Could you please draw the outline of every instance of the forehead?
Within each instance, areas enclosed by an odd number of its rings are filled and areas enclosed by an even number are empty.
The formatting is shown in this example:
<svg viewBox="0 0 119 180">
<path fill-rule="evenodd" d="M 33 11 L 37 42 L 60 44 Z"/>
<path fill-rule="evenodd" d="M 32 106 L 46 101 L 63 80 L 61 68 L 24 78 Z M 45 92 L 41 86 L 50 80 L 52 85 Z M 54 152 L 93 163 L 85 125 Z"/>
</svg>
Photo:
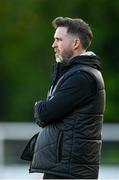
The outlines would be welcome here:
<svg viewBox="0 0 119 180">
<path fill-rule="evenodd" d="M 67 35 L 67 27 L 58 27 L 55 32 L 54 37 L 54 38 L 57 37 L 63 37 Z"/>
</svg>

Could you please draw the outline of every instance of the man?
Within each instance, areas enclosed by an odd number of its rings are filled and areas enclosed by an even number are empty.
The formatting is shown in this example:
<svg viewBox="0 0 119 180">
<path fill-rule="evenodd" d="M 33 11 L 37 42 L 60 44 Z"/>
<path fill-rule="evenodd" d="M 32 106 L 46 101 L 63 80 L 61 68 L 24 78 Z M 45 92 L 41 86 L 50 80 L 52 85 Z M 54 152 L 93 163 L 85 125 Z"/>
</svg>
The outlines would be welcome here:
<svg viewBox="0 0 119 180">
<path fill-rule="evenodd" d="M 100 64 L 99 59 L 92 51 L 86 51 L 89 46 L 90 46 L 92 38 L 92 31 L 88 24 L 81 19 L 75 19 L 59 17 L 52 21 L 53 26 L 56 30 L 54 36 L 54 42 L 52 46 L 55 53 L 56 62 L 54 69 L 52 84 L 48 94 L 47 99 L 43 101 L 41 100 L 35 103 L 34 114 L 36 122 L 42 129 L 37 138 L 35 146 L 34 153 L 30 168 L 30 172 L 45 173 L 43 178 L 50 179 L 97 179 L 98 177 L 99 166 L 101 146 L 101 132 L 103 117 L 105 102 L 105 94 L 103 78 L 100 72 Z"/>
</svg>

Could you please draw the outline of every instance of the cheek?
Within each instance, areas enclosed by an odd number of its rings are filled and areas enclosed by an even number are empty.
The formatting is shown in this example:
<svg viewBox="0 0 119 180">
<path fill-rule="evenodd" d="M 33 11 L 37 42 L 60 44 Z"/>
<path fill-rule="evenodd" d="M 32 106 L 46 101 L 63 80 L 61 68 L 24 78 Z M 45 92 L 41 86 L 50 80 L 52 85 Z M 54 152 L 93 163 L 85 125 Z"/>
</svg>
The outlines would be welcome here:
<svg viewBox="0 0 119 180">
<path fill-rule="evenodd" d="M 72 45 L 70 44 L 69 43 L 66 47 L 67 52 L 68 51 L 72 51 L 73 49 L 72 50 Z"/>
<path fill-rule="evenodd" d="M 61 53 L 65 51 L 71 51 L 72 49 L 72 45 L 69 43 L 61 42 L 60 44 L 59 42 L 58 48 L 60 52 Z"/>
<path fill-rule="evenodd" d="M 62 52 L 64 50 L 65 46 L 63 43 L 60 43 L 58 47 L 58 49 Z"/>
</svg>

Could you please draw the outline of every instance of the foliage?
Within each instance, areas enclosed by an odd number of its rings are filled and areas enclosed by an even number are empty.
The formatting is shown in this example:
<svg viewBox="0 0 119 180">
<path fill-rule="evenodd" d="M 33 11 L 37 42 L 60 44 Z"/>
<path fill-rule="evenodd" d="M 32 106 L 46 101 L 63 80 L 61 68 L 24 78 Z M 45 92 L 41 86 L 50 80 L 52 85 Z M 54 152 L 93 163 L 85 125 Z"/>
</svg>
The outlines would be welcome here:
<svg viewBox="0 0 119 180">
<path fill-rule="evenodd" d="M 118 24 L 119 14 L 119 1 L 117 0 L 112 1 L 106 0 L 60 0 L 60 2 L 56 0 L 5 0 L 0 2 L 0 22 L 1 26 L 0 31 L 0 40 L 1 44 L 0 53 L 0 85 L 1 83 L 0 94 L 1 103 L 0 112 L 0 121 L 32 121 L 33 117 L 33 107 L 36 100 L 45 98 L 50 83 L 51 71 L 51 66 L 55 61 L 51 45 L 53 41 L 53 29 L 50 22 L 57 16 L 80 17 L 89 23 L 92 28 L 94 35 L 94 39 L 90 49 L 97 53 L 101 58 L 103 76 L 104 76 L 107 94 L 107 105 L 105 115 L 105 121 L 118 121 L 119 115 L 118 109 L 119 89 L 118 85 L 119 81 L 118 66 L 119 68 L 118 53 L 118 42 L 119 34 L 118 32 L 119 28 Z"/>
</svg>

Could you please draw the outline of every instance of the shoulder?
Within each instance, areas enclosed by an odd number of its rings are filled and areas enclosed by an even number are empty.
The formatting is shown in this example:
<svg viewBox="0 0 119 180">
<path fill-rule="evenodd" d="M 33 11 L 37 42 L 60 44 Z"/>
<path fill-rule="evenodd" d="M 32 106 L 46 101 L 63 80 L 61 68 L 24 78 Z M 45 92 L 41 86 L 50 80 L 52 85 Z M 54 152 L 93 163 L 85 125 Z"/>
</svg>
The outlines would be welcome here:
<svg viewBox="0 0 119 180">
<path fill-rule="evenodd" d="M 64 75 L 63 79 L 62 80 L 62 85 L 66 85 L 68 89 L 69 88 L 74 88 L 88 90 L 92 90 L 90 91 L 94 90 L 95 92 L 96 88 L 96 82 L 93 76 L 88 73 L 87 72 L 78 70 L 79 71 L 70 72 Z"/>
<path fill-rule="evenodd" d="M 91 87 L 96 85 L 96 83 L 94 77 L 88 73 L 84 71 L 77 71 L 73 74 L 72 75 L 72 81 L 75 81 L 76 84 L 81 86 L 85 88 Z"/>
<path fill-rule="evenodd" d="M 66 80 L 67 79 L 68 80 L 69 79 L 73 81 L 76 81 L 77 83 L 82 81 L 83 82 L 87 83 L 86 82 L 88 83 L 93 82 L 94 84 L 95 80 L 95 79 L 92 74 L 91 76 L 91 73 L 89 73 L 83 70 L 83 71 L 79 69 L 79 70 L 75 68 L 74 68 L 70 70 L 64 74 L 64 78 L 62 79 Z"/>
</svg>

